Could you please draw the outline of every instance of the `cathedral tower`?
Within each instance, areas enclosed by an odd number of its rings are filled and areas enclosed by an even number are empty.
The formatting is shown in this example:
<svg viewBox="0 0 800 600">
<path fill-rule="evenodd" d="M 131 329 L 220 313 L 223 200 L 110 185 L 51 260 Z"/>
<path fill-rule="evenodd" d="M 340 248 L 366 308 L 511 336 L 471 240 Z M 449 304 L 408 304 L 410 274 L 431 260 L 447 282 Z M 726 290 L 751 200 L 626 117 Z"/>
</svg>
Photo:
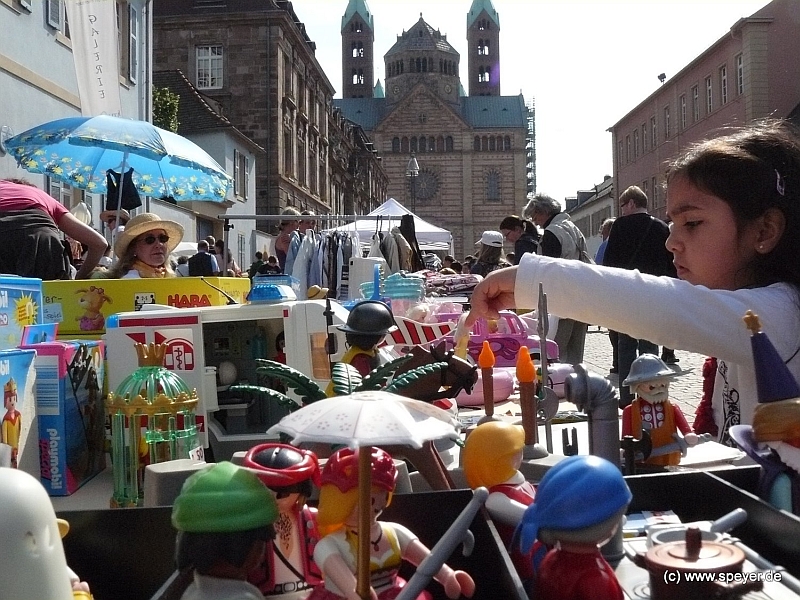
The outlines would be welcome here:
<svg viewBox="0 0 800 600">
<path fill-rule="evenodd" d="M 467 19 L 468 65 L 468 92 L 470 96 L 500 96 L 500 65 L 499 42 L 500 33 L 499 16 L 490 0 L 473 0 Z"/>
<path fill-rule="evenodd" d="M 341 32 L 342 40 L 342 98 L 371 98 L 373 94 L 374 77 L 373 68 L 374 25 L 373 16 L 367 5 L 366 0 L 349 0 L 346 11 L 342 18 Z"/>
</svg>

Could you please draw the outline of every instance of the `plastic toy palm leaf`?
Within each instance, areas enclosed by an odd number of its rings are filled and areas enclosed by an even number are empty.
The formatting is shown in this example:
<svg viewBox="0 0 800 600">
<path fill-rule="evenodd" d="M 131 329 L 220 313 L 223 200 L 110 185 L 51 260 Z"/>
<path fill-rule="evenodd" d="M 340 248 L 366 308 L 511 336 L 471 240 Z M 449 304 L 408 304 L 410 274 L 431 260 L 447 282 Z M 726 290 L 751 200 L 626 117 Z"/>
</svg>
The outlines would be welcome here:
<svg viewBox="0 0 800 600">
<path fill-rule="evenodd" d="M 446 371 L 448 368 L 448 363 L 444 362 L 420 366 L 405 373 L 396 379 L 389 385 L 385 389 L 386 392 L 396 393 L 415 382 L 419 379 L 434 373 Z"/>
<path fill-rule="evenodd" d="M 332 374 L 332 381 L 333 391 L 335 396 L 348 395 L 352 393 L 362 384 L 362 378 L 358 370 L 350 364 L 344 363 L 337 363 L 333 365 Z"/>
<path fill-rule="evenodd" d="M 272 389 L 258 386 L 246 385 L 232 385 L 229 389 L 230 392 L 248 395 L 261 401 L 269 401 L 274 402 L 292 411 L 301 407 L 291 398 L 280 392 Z"/>
<path fill-rule="evenodd" d="M 285 382 L 287 386 L 293 390 L 301 397 L 304 405 L 310 403 L 323 399 L 327 397 L 325 391 L 314 381 L 300 371 L 280 362 L 263 359 L 255 359 L 260 366 L 256 369 L 257 374 L 278 378 Z"/>
<path fill-rule="evenodd" d="M 355 391 L 361 391 L 382 390 L 388 380 L 400 366 L 411 360 L 412 356 L 409 354 L 395 359 L 390 362 L 380 366 L 373 370 L 363 378 L 361 384 Z"/>
</svg>

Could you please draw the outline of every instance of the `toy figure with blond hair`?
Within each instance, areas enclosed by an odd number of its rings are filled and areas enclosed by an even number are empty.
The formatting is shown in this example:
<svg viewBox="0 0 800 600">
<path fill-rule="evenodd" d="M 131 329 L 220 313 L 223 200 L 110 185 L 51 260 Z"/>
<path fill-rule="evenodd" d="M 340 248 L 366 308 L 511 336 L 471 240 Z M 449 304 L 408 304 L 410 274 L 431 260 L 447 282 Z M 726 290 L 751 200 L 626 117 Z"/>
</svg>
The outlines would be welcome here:
<svg viewBox="0 0 800 600">
<path fill-rule="evenodd" d="M 21 426 L 21 414 L 16 408 L 18 400 L 17 389 L 17 385 L 14 379 L 10 378 L 4 386 L 4 405 L 6 412 L 2 420 L 2 435 L 0 435 L 0 441 L 11 447 L 11 467 L 16 468 L 17 464 Z"/>
<path fill-rule="evenodd" d="M 242 465 L 253 471 L 275 496 L 279 513 L 273 526 L 276 533 L 275 539 L 268 542 L 264 559 L 253 572 L 248 574 L 248 580 L 259 588 L 265 596 L 279 595 L 283 599 L 305 598 L 313 586 L 322 582 L 321 575 L 313 559 L 313 550 L 319 538 L 316 523 L 316 510 L 306 505 L 307 499 L 311 496 L 314 484 L 319 484 L 319 467 L 317 457 L 313 452 L 282 443 L 269 442 L 257 445 L 246 452 Z"/>
<path fill-rule="evenodd" d="M 533 577 L 532 553 L 523 554 L 518 547 L 511 545 L 514 532 L 528 506 L 535 501 L 535 488 L 519 470 L 522 460 L 525 434 L 521 426 L 502 421 L 490 421 L 478 425 L 467 437 L 463 451 L 462 460 L 466 481 L 471 488 L 486 487 L 490 493 L 485 505 L 491 516 L 522 580 L 528 580 Z"/>
<path fill-rule="evenodd" d="M 358 490 L 358 453 L 352 449 L 344 448 L 339 450 L 329 458 L 322 472 L 319 502 L 318 525 L 323 536 L 314 550 L 314 559 L 324 575 L 324 584 L 315 588 L 308 600 L 336 600 L 341 599 L 360 600 L 357 592 L 356 563 L 359 531 Z M 397 575 L 404 559 L 417 566 L 431 553 L 410 530 L 397 523 L 378 521 L 379 514 L 390 504 L 395 487 L 397 472 L 391 456 L 380 448 L 363 448 L 358 451 L 371 452 L 371 525 L 368 533 L 370 544 L 370 580 L 373 599 L 384 600 L 395 598 L 406 582 Z M 434 577 L 443 585 L 448 598 L 471 597 L 475 588 L 474 581 L 466 572 L 454 570 L 443 564 Z M 424 591 L 417 599 L 430 599 L 431 595 Z"/>
</svg>

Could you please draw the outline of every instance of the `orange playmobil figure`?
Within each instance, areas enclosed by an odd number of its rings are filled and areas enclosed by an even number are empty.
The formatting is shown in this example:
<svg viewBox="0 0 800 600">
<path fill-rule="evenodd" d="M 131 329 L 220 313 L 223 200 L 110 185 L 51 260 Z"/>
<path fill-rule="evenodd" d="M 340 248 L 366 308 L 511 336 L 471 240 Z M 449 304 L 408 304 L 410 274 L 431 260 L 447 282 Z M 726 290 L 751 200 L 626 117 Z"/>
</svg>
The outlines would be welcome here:
<svg viewBox="0 0 800 600">
<path fill-rule="evenodd" d="M 648 429 L 653 449 L 649 458 L 645 459 L 644 464 L 659 466 L 676 465 L 680 462 L 681 454 L 680 433 L 686 446 L 695 446 L 698 442 L 698 436 L 692 431 L 679 407 L 668 402 L 670 379 L 682 374 L 673 370 L 658 357 L 651 354 L 643 354 L 633 362 L 628 378 L 623 381 L 623 385 L 628 385 L 635 396 L 635 400 L 623 410 L 622 423 L 622 436 L 630 435 L 637 439 L 641 438 L 643 429 Z"/>
<path fill-rule="evenodd" d="M 358 457 L 356 451 L 345 447 L 333 454 L 328 460 L 322 472 L 319 503 L 318 524 L 323 537 L 314 549 L 314 559 L 324 575 L 324 584 L 315 588 L 308 600 L 359 600 L 356 576 L 356 561 L 359 531 L 358 490 Z M 417 566 L 431 553 L 413 533 L 398 523 L 378 521 L 378 517 L 391 502 L 397 473 L 391 456 L 382 449 L 366 447 L 358 451 L 370 452 L 372 481 L 369 539 L 370 543 L 370 568 L 371 598 L 379 600 L 388 600 L 395 597 L 406 582 L 397 575 L 404 559 Z M 449 598 L 471 597 L 476 586 L 469 574 L 443 565 L 434 577 L 442 584 Z M 417 599 L 430 599 L 431 595 L 424 591 Z"/>
</svg>

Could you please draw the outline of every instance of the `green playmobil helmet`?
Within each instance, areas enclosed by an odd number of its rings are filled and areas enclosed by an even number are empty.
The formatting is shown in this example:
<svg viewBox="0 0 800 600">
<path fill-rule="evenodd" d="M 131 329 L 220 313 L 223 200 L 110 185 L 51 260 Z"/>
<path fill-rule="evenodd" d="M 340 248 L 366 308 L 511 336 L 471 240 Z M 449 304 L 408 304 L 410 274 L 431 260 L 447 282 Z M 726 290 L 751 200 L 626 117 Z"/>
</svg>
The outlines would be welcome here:
<svg viewBox="0 0 800 600">
<path fill-rule="evenodd" d="M 171 518 L 173 526 L 180 531 L 197 533 L 228 532 L 244 531 L 272 524 L 278 516 L 278 509 L 273 495 L 261 482 L 254 473 L 226 461 L 209 465 L 191 476 L 186 480 L 174 505 Z"/>
</svg>

